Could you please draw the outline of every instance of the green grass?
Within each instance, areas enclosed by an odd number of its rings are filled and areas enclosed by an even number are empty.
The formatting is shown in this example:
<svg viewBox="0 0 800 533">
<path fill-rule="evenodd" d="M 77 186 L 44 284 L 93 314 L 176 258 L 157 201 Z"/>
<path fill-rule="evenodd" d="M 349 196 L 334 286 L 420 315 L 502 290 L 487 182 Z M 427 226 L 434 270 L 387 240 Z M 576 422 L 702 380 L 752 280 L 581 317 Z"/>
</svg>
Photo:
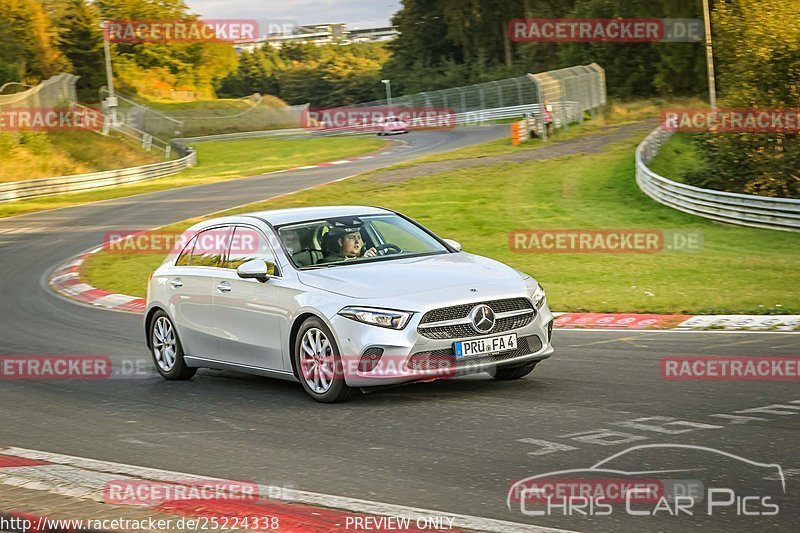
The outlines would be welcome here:
<svg viewBox="0 0 800 533">
<path fill-rule="evenodd" d="M 88 131 L 53 131 L 51 132 L 18 132 L 0 133 L 0 182 L 10 182 L 57 176 L 88 173 L 148 164 L 163 160 L 157 151 L 148 153 L 136 142 L 121 136 L 104 136 Z"/>
<path fill-rule="evenodd" d="M 484 143 L 473 145 L 450 151 L 423 157 L 407 162 L 399 163 L 384 170 L 391 170 L 409 167 L 426 163 L 488 157 L 516 153 L 523 151 L 538 149 L 553 143 L 560 142 L 584 135 L 589 135 L 600 132 L 604 126 L 601 121 L 590 121 L 583 124 L 578 123 L 570 125 L 568 131 L 558 130 L 545 144 L 540 137 L 523 142 L 518 145 L 512 145 L 510 137 L 510 125 L 508 136 Z"/>
<path fill-rule="evenodd" d="M 180 126 L 157 115 L 145 115 L 145 130 L 160 138 L 167 139 L 174 137 L 176 129 L 180 130 L 180 137 L 190 137 L 225 133 L 300 127 L 300 113 L 290 111 L 286 103 L 276 97 L 265 95 L 259 104 L 252 100 L 238 99 L 226 99 L 187 101 L 180 101 L 161 99 L 136 99 L 144 106 L 182 122 Z"/>
<path fill-rule="evenodd" d="M 703 106 L 699 99 L 674 98 L 670 99 L 642 99 L 620 102 L 610 101 L 604 110 L 593 118 L 589 118 L 588 113 L 585 122 L 570 124 L 568 130 L 558 129 L 546 144 L 539 138 L 529 140 L 515 146 L 510 143 L 510 124 L 508 136 L 500 139 L 451 151 L 424 157 L 410 162 L 400 163 L 386 169 L 391 170 L 425 163 L 487 157 L 516 153 L 523 151 L 542 148 L 550 143 L 564 141 L 580 136 L 590 135 L 607 131 L 611 127 L 620 126 L 647 119 L 654 119 L 659 117 L 663 108 L 670 107 L 696 108 Z M 514 118 L 504 122 L 516 122 L 521 118 Z"/>
<path fill-rule="evenodd" d="M 688 174 L 702 170 L 705 166 L 702 152 L 693 141 L 693 134 L 685 133 L 677 133 L 671 137 L 661 149 L 648 166 L 651 170 L 662 176 L 674 181 L 685 182 L 685 178 Z"/>
<path fill-rule="evenodd" d="M 352 203 L 353 198 L 366 205 L 382 205 L 412 216 L 442 236 L 459 240 L 465 250 L 498 259 L 533 275 L 545 286 L 552 309 L 568 311 L 688 313 L 800 313 L 800 270 L 796 269 L 800 255 L 800 235 L 717 224 L 658 205 L 640 192 L 635 183 L 633 153 L 639 138 L 613 144 L 604 153 L 543 161 L 475 167 L 385 185 L 368 174 L 228 212 L 233 213 L 272 208 Z M 704 246 L 699 253 L 614 254 L 551 254 L 514 252 L 509 248 L 508 233 L 517 229 L 668 229 L 702 231 Z M 82 269 L 89 282 L 104 289 L 143 296 L 148 275 L 163 259 L 157 256 L 111 256 L 101 253 L 92 255 Z M 197 220 L 190 220 L 172 227 L 182 229 Z"/>
<path fill-rule="evenodd" d="M 199 162 L 197 166 L 175 175 L 143 182 L 82 192 L 55 195 L 12 202 L 0 203 L 0 218 L 20 214 L 155 191 L 200 184 L 247 176 L 304 165 L 350 157 L 376 150 L 386 145 L 388 141 L 370 137 L 327 137 L 308 139 L 279 139 L 275 138 L 201 142 L 196 144 Z"/>
</svg>

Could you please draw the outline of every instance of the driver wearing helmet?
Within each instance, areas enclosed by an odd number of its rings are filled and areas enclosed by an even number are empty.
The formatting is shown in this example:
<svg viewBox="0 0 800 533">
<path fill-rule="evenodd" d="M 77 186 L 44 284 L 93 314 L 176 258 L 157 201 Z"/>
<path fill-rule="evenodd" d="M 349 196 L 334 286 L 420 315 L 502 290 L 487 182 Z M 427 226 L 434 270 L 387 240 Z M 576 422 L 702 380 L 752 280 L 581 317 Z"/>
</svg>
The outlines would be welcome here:
<svg viewBox="0 0 800 533">
<path fill-rule="evenodd" d="M 360 232 L 360 227 L 337 227 L 331 228 L 330 233 L 332 241 L 331 248 L 323 259 L 326 262 L 332 262 L 343 261 L 360 257 L 373 257 L 377 256 L 377 250 L 373 247 L 362 252 L 364 242 Z"/>
</svg>

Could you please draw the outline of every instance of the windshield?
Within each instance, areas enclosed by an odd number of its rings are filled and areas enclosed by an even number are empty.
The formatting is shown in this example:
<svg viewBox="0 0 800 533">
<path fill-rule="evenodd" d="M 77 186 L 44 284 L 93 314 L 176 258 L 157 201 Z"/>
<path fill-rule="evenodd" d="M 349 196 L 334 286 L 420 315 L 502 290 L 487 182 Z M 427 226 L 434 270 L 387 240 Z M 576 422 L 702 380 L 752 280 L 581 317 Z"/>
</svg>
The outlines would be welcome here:
<svg viewBox="0 0 800 533">
<path fill-rule="evenodd" d="M 394 214 L 343 217 L 303 222 L 278 227 L 278 232 L 283 245 L 294 265 L 299 268 L 314 268 L 392 259 L 413 256 L 449 253 L 448 249 L 424 229 L 402 217 Z"/>
</svg>

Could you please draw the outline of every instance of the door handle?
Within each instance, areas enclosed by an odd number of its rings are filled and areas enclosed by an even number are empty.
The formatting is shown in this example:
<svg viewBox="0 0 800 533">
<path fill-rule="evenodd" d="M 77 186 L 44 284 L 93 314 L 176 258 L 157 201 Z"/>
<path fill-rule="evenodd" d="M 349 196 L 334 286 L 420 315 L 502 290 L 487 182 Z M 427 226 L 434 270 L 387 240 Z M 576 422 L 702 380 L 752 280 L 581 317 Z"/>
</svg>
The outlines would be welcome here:
<svg viewBox="0 0 800 533">
<path fill-rule="evenodd" d="M 175 289 L 182 288 L 183 284 L 182 280 L 180 278 L 176 278 L 170 281 L 170 285 Z"/>
<path fill-rule="evenodd" d="M 217 290 L 222 293 L 226 293 L 230 292 L 232 288 L 230 284 L 225 281 L 221 281 L 217 286 Z"/>
</svg>

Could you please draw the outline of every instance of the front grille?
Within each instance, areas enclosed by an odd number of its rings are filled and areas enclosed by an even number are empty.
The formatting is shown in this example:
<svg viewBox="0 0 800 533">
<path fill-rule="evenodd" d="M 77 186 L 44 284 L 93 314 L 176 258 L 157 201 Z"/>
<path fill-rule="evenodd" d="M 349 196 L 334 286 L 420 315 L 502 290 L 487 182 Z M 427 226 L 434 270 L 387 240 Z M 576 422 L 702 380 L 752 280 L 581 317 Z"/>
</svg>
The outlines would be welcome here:
<svg viewBox="0 0 800 533">
<path fill-rule="evenodd" d="M 494 355 L 484 355 L 469 357 L 456 358 L 452 347 L 431 351 L 419 352 L 412 355 L 408 362 L 410 370 L 423 370 L 442 369 L 445 361 L 449 362 L 449 367 L 461 368 L 466 366 L 492 364 L 501 362 L 513 358 L 538 352 L 543 346 L 538 336 L 531 335 L 518 338 L 518 345 L 515 350 Z"/>
<path fill-rule="evenodd" d="M 522 327 L 531 322 L 533 314 L 528 314 L 498 319 L 493 329 L 484 334 L 477 333 L 469 324 L 463 324 L 420 329 L 419 332 L 425 337 L 433 339 L 450 339 L 475 337 L 483 335 L 500 333 Z"/>
<path fill-rule="evenodd" d="M 492 308 L 495 313 L 499 313 L 527 309 L 533 309 L 531 302 L 528 298 L 521 297 L 515 298 L 482 302 L 477 302 L 442 308 L 429 311 L 421 318 L 421 324 L 462 318 L 466 318 L 471 310 L 476 306 L 481 304 L 485 304 Z"/>
<path fill-rule="evenodd" d="M 463 324 L 424 328 L 418 328 L 418 332 L 425 337 L 433 339 L 447 339 L 466 338 L 499 333 L 523 327 L 532 321 L 534 313 L 529 314 L 503 318 L 498 319 L 493 329 L 485 333 L 478 333 L 468 324 Z M 520 297 L 508 299 L 473 303 L 437 309 L 428 312 L 422 317 L 420 325 L 447 320 L 454 320 L 467 318 L 471 310 L 476 306 L 485 303 L 497 314 L 512 311 L 516 311 L 529 309 L 533 312 L 533 307 L 529 299 Z"/>
</svg>

